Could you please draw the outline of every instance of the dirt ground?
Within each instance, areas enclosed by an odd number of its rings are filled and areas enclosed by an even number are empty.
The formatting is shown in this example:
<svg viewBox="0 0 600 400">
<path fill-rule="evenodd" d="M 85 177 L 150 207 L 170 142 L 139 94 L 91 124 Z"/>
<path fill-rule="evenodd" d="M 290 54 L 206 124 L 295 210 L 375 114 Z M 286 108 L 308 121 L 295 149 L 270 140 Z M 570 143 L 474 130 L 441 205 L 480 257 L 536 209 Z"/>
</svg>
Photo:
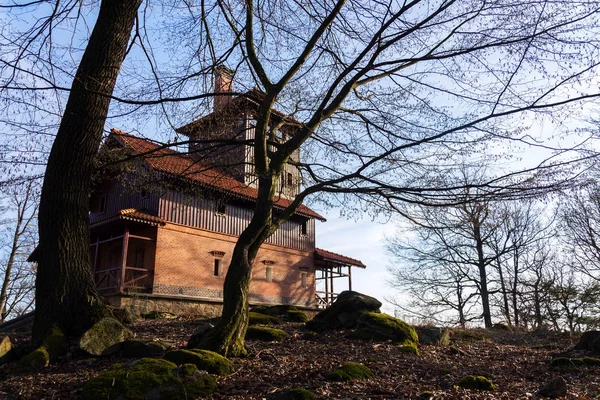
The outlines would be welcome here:
<svg viewBox="0 0 600 400">
<path fill-rule="evenodd" d="M 287 323 L 279 326 L 292 335 L 282 343 L 247 341 L 249 357 L 242 359 L 232 359 L 236 371 L 232 375 L 219 379 L 217 392 L 210 399 L 261 399 L 281 389 L 300 387 L 310 390 L 320 399 L 405 399 L 416 398 L 425 391 L 433 392 L 434 399 L 534 399 L 541 385 L 561 375 L 568 382 L 568 399 L 600 399 L 600 366 L 550 367 L 551 358 L 573 346 L 573 339 L 567 335 L 548 332 L 531 333 L 484 330 L 454 331 L 449 347 L 419 346 L 419 356 L 401 351 L 390 343 L 365 342 L 346 338 L 346 331 L 317 334 L 307 331 L 302 324 Z M 105 358 L 92 358 L 73 352 L 40 373 L 23 375 L 14 373 L 10 365 L 0 366 L 0 399 L 76 399 L 84 383 L 107 369 L 114 363 L 128 361 L 118 355 Z M 137 338 L 168 340 L 178 347 L 183 346 L 200 321 L 184 317 L 172 320 L 148 320 L 136 322 L 132 326 Z M 375 378 L 347 383 L 330 382 L 325 378 L 330 371 L 347 361 L 362 362 L 374 371 Z M 455 384 L 461 377 L 472 374 L 487 376 L 499 387 L 494 393 L 456 388 Z M 27 334 L 16 336 L 17 341 L 27 341 Z"/>
</svg>

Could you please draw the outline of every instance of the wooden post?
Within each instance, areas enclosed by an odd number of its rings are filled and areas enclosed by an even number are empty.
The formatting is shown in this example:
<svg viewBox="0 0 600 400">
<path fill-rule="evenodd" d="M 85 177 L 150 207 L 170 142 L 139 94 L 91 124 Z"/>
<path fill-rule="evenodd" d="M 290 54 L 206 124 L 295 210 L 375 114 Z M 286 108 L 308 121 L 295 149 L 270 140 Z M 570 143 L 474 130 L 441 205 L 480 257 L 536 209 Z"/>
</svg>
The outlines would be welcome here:
<svg viewBox="0 0 600 400">
<path fill-rule="evenodd" d="M 351 267 L 352 266 L 348 265 L 348 286 L 350 291 L 352 291 L 352 280 L 351 271 Z"/>
<path fill-rule="evenodd" d="M 329 286 L 328 279 L 327 268 L 325 265 L 323 269 L 323 273 L 325 284 L 325 298 L 326 306 L 327 308 L 330 304 L 329 295 Z"/>
<path fill-rule="evenodd" d="M 92 272 L 95 279 L 96 268 L 97 270 L 97 265 L 99 250 L 99 235 L 97 235 L 97 239 L 95 245 L 96 246 L 95 250 L 93 266 L 93 270 Z"/>
<path fill-rule="evenodd" d="M 124 291 L 125 278 L 126 270 L 126 265 L 128 248 L 129 234 L 129 229 L 127 225 L 126 224 L 123 239 L 122 254 L 121 273 L 120 292 L 123 293 Z"/>
<path fill-rule="evenodd" d="M 333 303 L 334 299 L 334 272 L 333 267 L 332 265 L 330 276 L 330 283 L 331 299 L 331 303 Z"/>
</svg>

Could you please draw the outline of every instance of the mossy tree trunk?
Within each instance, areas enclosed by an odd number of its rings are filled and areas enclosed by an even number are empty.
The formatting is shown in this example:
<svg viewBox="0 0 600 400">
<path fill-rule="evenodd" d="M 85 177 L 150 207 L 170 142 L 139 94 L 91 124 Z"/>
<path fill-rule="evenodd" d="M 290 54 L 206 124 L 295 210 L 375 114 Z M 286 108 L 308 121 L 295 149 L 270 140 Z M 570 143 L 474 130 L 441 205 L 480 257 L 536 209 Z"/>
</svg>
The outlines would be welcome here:
<svg viewBox="0 0 600 400">
<path fill-rule="evenodd" d="M 89 196 L 92 176 L 112 93 L 125 55 L 131 32 L 141 0 L 102 0 L 97 21 L 75 76 L 64 114 L 49 156 L 40 202 L 39 219 L 38 269 L 36 279 L 36 308 L 32 339 L 39 344 L 56 326 L 69 337 L 79 335 L 107 313 L 102 299 L 96 290 L 90 263 L 89 250 Z"/>
</svg>

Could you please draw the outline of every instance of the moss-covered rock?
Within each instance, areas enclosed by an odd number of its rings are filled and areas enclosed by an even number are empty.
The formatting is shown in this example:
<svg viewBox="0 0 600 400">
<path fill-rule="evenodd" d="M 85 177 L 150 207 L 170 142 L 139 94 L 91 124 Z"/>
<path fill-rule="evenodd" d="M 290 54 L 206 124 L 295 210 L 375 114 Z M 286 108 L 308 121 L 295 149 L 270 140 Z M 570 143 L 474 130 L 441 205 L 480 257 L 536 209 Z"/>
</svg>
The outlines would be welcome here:
<svg viewBox="0 0 600 400">
<path fill-rule="evenodd" d="M 138 358 L 159 357 L 163 355 L 171 346 L 167 343 L 159 341 L 151 341 L 139 340 L 133 339 L 135 340 L 127 340 L 123 342 L 122 347 L 122 352 L 125 357 L 130 358 Z"/>
<path fill-rule="evenodd" d="M 11 357 L 12 344 L 10 338 L 7 336 L 0 336 L 0 365 L 10 361 Z"/>
<path fill-rule="evenodd" d="M 82 335 L 79 341 L 79 347 L 89 354 L 97 356 L 103 356 L 112 354 L 120 350 L 123 342 L 133 337 L 133 332 L 127 328 L 122 324 L 113 318 L 108 317 L 102 319 L 95 324 L 87 331 Z"/>
<path fill-rule="evenodd" d="M 425 392 L 421 392 L 418 396 L 419 399 L 430 399 L 434 397 L 434 396 L 433 392 L 429 391 L 423 391 Z"/>
<path fill-rule="evenodd" d="M 413 352 L 416 348 L 419 339 L 415 330 L 409 325 L 403 321 L 386 314 L 376 313 L 365 313 L 359 318 L 357 330 L 350 334 L 351 338 L 366 340 L 385 341 L 390 340 L 397 345 L 407 347 L 407 351 Z"/>
<path fill-rule="evenodd" d="M 108 371 L 85 383 L 80 399 L 85 400 L 105 400 L 109 399 L 140 400 L 152 399 L 157 400 L 175 400 L 205 397 L 213 393 L 216 389 L 216 381 L 215 376 L 200 372 L 194 365 L 188 364 L 178 368 L 175 364 L 165 360 L 145 358 L 127 365 L 116 364 Z"/>
<path fill-rule="evenodd" d="M 163 358 L 176 364 L 176 365 L 191 364 L 195 365 L 200 370 L 204 370 L 214 375 L 225 376 L 231 374 L 233 371 L 233 367 L 228 359 L 212 351 L 197 349 L 191 349 L 187 350 L 176 350 L 168 351 Z"/>
<path fill-rule="evenodd" d="M 583 357 L 584 364 L 590 366 L 600 366 L 600 360 L 599 358 L 591 357 L 585 357 L 584 359 Z"/>
<path fill-rule="evenodd" d="M 123 324 L 130 324 L 140 318 L 132 312 L 126 308 L 122 308 L 111 306 L 107 306 L 110 315 L 117 320 Z"/>
<path fill-rule="evenodd" d="M 308 322 L 310 319 L 307 314 L 302 311 L 298 310 L 290 310 L 285 314 L 284 318 L 286 321 L 293 322 Z"/>
<path fill-rule="evenodd" d="M 204 323 L 199 325 L 190 338 L 187 344 L 187 348 L 195 348 L 199 347 L 203 340 L 214 327 L 214 325 L 209 323 Z"/>
<path fill-rule="evenodd" d="M 600 331 L 588 331 L 583 333 L 577 344 L 574 347 L 575 350 L 584 350 L 593 352 L 600 353 Z"/>
<path fill-rule="evenodd" d="M 372 371 L 367 367 L 361 363 L 351 362 L 346 362 L 340 367 L 329 374 L 327 378 L 329 380 L 335 381 L 339 381 L 362 380 L 372 378 L 374 375 Z"/>
<path fill-rule="evenodd" d="M 465 389 L 484 390 L 494 391 L 497 389 L 496 385 L 492 383 L 492 381 L 487 378 L 483 376 L 471 375 L 467 375 L 462 378 L 458 381 L 457 386 Z"/>
<path fill-rule="evenodd" d="M 298 310 L 296 306 L 290 305 L 276 305 L 272 306 L 257 306 L 252 308 L 251 311 L 267 315 L 282 317 L 286 315 L 288 311 L 293 311 Z"/>
<path fill-rule="evenodd" d="M 175 319 L 179 317 L 175 314 L 169 312 L 163 311 L 152 311 L 150 312 L 141 314 L 141 317 L 145 319 Z"/>
<path fill-rule="evenodd" d="M 50 362 L 54 362 L 59 357 L 66 353 L 68 344 L 66 338 L 60 329 L 56 327 L 53 327 L 50 334 L 43 340 L 42 345 L 19 360 L 16 370 L 22 372 L 33 372 L 38 371 L 48 366 Z"/>
<path fill-rule="evenodd" d="M 317 331 L 323 331 L 347 328 L 355 328 L 361 315 L 368 312 L 379 312 L 382 303 L 372 297 L 353 291 L 344 291 L 338 295 L 336 300 L 331 306 L 317 314 L 313 319 L 307 322 L 307 327 L 312 330 Z"/>
<path fill-rule="evenodd" d="M 551 380 L 540 387 L 540 389 L 537 394 L 542 397 L 556 398 L 560 398 L 566 396 L 568 391 L 567 382 L 561 377 L 556 377 Z"/>
<path fill-rule="evenodd" d="M 585 365 L 584 359 L 582 358 L 557 357 L 552 360 L 550 364 L 552 367 L 573 366 L 581 366 Z"/>
<path fill-rule="evenodd" d="M 50 362 L 50 356 L 48 351 L 45 346 L 41 346 L 36 349 L 19 360 L 17 365 L 16 370 L 20 372 L 34 372 L 39 371 L 48 366 Z"/>
<path fill-rule="evenodd" d="M 245 338 L 248 339 L 252 339 L 264 341 L 282 341 L 288 337 L 289 337 L 289 334 L 281 329 L 265 327 L 249 326 L 247 330 Z"/>
<path fill-rule="evenodd" d="M 281 323 L 280 318 L 273 316 L 260 313 L 256 312 L 249 312 L 249 325 L 277 325 Z"/>
<path fill-rule="evenodd" d="M 289 389 L 271 394 L 266 398 L 269 400 L 314 400 L 315 398 L 314 394 L 306 389 L 300 388 Z"/>
<path fill-rule="evenodd" d="M 419 343 L 426 345 L 448 346 L 450 342 L 450 330 L 445 328 L 426 326 L 414 326 L 414 328 L 417 333 L 419 339 Z"/>
</svg>

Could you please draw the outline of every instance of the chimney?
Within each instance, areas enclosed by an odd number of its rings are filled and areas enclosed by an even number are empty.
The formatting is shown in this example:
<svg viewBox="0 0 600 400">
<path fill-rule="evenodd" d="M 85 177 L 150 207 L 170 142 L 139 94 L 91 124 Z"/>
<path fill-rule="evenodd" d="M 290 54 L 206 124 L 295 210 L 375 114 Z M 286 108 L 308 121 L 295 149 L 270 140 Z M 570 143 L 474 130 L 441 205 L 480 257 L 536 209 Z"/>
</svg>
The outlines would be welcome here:
<svg viewBox="0 0 600 400">
<path fill-rule="evenodd" d="M 214 68 L 214 89 L 215 93 L 230 93 L 232 88 L 233 71 L 223 65 L 219 65 Z M 216 95 L 214 99 L 214 110 L 215 112 L 219 110 L 228 104 L 231 100 L 232 95 Z"/>
</svg>

